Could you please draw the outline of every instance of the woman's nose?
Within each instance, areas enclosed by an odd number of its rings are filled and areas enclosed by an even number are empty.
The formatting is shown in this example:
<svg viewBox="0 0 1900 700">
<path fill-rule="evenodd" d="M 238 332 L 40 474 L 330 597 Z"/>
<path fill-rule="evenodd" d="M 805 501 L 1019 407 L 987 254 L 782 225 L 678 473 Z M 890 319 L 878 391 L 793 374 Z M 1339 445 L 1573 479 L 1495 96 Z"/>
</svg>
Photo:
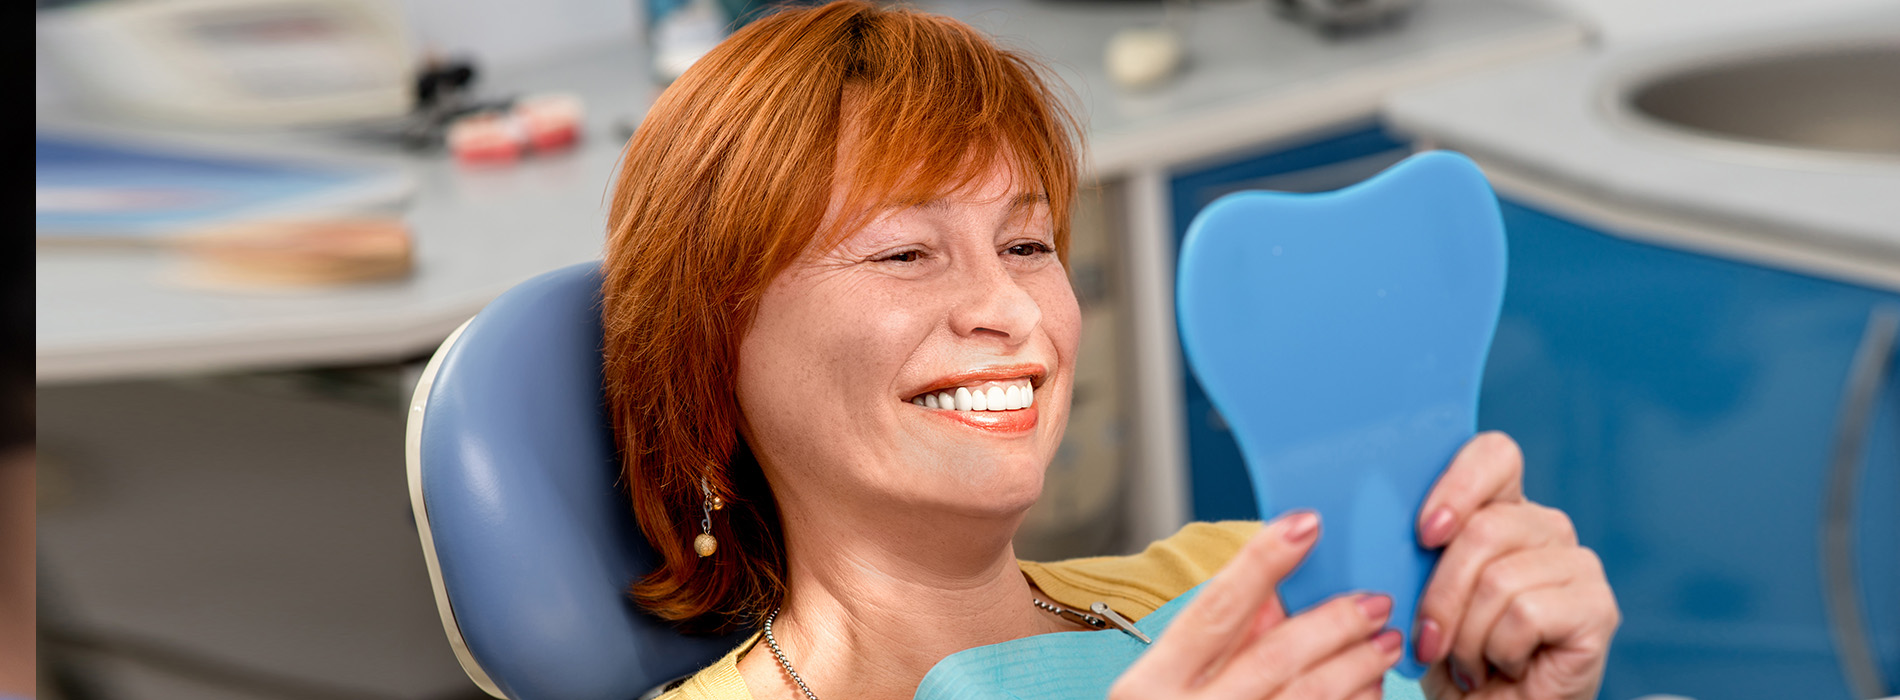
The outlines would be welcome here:
<svg viewBox="0 0 1900 700">
<path fill-rule="evenodd" d="M 951 329 L 960 336 L 996 338 L 1005 341 L 1006 345 L 1013 346 L 1025 342 L 1040 322 L 1041 310 L 1037 301 L 1019 282 L 999 257 L 991 254 L 987 261 L 966 266 L 963 274 L 957 276 L 962 287 L 950 314 Z"/>
</svg>

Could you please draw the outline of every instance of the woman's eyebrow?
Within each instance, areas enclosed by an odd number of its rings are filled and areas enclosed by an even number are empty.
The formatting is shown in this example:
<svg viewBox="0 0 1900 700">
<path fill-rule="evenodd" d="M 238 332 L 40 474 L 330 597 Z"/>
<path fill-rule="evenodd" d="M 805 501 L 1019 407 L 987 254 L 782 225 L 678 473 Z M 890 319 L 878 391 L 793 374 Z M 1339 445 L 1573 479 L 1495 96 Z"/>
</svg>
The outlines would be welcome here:
<svg viewBox="0 0 1900 700">
<path fill-rule="evenodd" d="M 885 210 L 897 210 L 909 208 L 927 210 L 936 210 L 945 207 L 948 203 L 948 198 L 939 197 L 923 201 L 894 202 L 881 208 Z M 1046 193 L 1038 191 L 1018 193 L 1011 198 L 1010 209 L 1014 210 L 1048 203 L 1048 197 Z"/>
<path fill-rule="evenodd" d="M 1046 192 L 1028 192 L 1017 194 L 1012 204 L 1012 208 L 1020 208 L 1033 206 L 1037 204 L 1047 204 L 1049 200 Z"/>
</svg>

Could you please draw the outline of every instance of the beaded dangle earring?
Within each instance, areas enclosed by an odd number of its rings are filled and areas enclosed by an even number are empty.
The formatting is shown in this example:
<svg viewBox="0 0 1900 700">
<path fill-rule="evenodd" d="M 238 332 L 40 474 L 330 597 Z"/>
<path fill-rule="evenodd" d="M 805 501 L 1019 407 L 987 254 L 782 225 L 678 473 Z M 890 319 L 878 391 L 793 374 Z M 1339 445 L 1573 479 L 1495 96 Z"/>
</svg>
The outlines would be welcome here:
<svg viewBox="0 0 1900 700">
<path fill-rule="evenodd" d="M 702 524 L 702 532 L 694 539 L 694 549 L 701 558 L 709 557 L 717 551 L 718 542 L 711 532 L 711 513 L 724 507 L 723 500 L 711 491 L 707 477 L 703 477 L 701 483 L 703 499 L 702 509 L 703 513 Z"/>
</svg>

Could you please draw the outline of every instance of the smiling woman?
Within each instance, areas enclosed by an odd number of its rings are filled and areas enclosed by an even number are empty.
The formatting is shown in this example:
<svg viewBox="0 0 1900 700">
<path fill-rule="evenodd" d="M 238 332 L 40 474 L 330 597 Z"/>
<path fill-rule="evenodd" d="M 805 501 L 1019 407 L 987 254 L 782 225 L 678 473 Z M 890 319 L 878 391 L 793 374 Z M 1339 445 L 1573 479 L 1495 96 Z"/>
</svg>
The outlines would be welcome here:
<svg viewBox="0 0 1900 700">
<path fill-rule="evenodd" d="M 1066 254 L 1070 202 L 1076 187 L 1076 125 L 1026 58 L 997 49 L 971 28 L 941 17 L 879 11 L 864 3 L 837 3 L 817 10 L 779 13 L 754 22 L 699 61 L 663 94 L 628 145 L 610 216 L 603 315 L 608 399 L 642 529 L 664 556 L 662 568 L 634 589 L 649 610 L 694 630 L 757 626 L 782 597 L 786 571 L 774 500 L 740 439 L 742 376 L 792 390 L 791 379 L 845 359 L 846 389 L 893 388 L 849 366 L 848 357 L 815 353 L 823 365 L 742 371 L 741 332 L 751 326 L 752 346 L 763 346 L 775 315 L 766 315 L 766 329 L 754 327 L 769 284 L 802 256 L 820 250 L 828 268 L 843 269 L 859 255 L 886 280 L 926 277 L 957 284 L 944 270 L 947 252 L 904 237 L 957 216 L 946 206 L 899 206 L 936 202 L 1001 168 L 1032 194 L 996 208 L 1024 238 L 1004 248 L 1024 260 L 1011 269 L 1040 269 L 1044 287 L 1068 290 L 1058 258 Z M 700 522 L 702 483 L 738 509 L 711 527 L 722 548 L 719 562 L 699 562 L 679 527 Z M 815 418 L 827 407 L 879 408 L 827 387 L 807 387 L 770 405 Z M 860 291 L 899 295 L 855 304 L 869 314 L 904 311 L 910 301 L 896 286 Z M 826 347 L 848 346 L 868 323 L 844 324 L 824 316 Z M 1051 421 L 1050 449 L 1060 434 L 1060 421 Z M 981 290 L 989 280 L 966 279 L 961 284 Z M 1067 316 L 1074 331 L 1073 296 Z"/>
<path fill-rule="evenodd" d="M 1081 317 L 1065 268 L 1071 202 L 1076 188 L 1079 128 L 1034 63 L 948 18 L 842 0 L 760 18 L 703 57 L 665 92 L 628 145 L 611 208 L 603 293 L 605 385 L 626 483 L 641 529 L 663 561 L 630 591 L 641 607 L 691 632 L 763 628 L 729 655 L 671 689 L 677 698 L 910 698 L 933 665 L 959 651 L 1053 632 L 1124 628 L 1206 581 L 1134 666 L 1100 668 L 1115 697 L 1362 698 L 1417 696 L 1418 684 L 1382 682 L 1402 651 L 1394 624 L 1418 624 L 1418 658 L 1435 666 L 1424 686 L 1445 697 L 1585 698 L 1594 694 L 1617 615 L 1600 568 L 1560 514 L 1523 501 L 1517 450 L 1503 436 L 1480 436 L 1453 462 L 1418 516 L 1421 545 L 1447 549 L 1418 621 L 1389 619 L 1392 602 L 1380 594 L 1347 594 L 1289 616 L 1273 592 L 1320 536 L 1318 516 L 1297 512 L 1270 523 L 1195 524 L 1133 556 L 1044 563 L 1017 561 L 1010 541 L 1042 487 L 1068 419 Z"/>
</svg>

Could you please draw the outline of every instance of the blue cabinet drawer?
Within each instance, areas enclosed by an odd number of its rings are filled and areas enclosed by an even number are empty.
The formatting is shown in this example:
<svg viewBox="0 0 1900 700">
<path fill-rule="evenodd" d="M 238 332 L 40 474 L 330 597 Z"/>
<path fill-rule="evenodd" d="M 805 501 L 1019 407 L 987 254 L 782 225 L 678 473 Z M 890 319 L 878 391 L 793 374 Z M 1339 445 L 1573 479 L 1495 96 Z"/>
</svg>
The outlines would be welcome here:
<svg viewBox="0 0 1900 700">
<path fill-rule="evenodd" d="M 1900 296 L 1800 275 L 1634 243 L 1507 200 L 1503 209 L 1512 248 L 1505 306 L 1485 378 L 1479 425 L 1509 432 L 1525 447 L 1527 491 L 1532 498 L 1570 512 L 1584 541 L 1600 553 L 1627 619 L 1616 643 L 1604 696 L 1616 699 L 1663 692 L 1702 698 L 1850 698 L 1827 622 L 1819 547 L 1824 494 L 1848 375 L 1871 312 L 1879 304 L 1900 305 Z M 1893 446 L 1900 429 L 1900 382 L 1888 374 L 1862 469 L 1858 556 L 1867 623 L 1882 643 L 1888 679 L 1900 672 L 1900 578 L 1896 578 L 1900 458 Z"/>
</svg>

